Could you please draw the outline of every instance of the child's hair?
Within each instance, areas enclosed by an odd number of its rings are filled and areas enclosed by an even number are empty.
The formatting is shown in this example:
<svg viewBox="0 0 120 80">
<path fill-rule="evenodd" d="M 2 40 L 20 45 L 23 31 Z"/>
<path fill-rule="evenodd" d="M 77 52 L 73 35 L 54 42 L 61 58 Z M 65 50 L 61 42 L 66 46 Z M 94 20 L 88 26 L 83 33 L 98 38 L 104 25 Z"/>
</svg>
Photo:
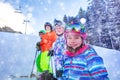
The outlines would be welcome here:
<svg viewBox="0 0 120 80">
<path fill-rule="evenodd" d="M 80 45 L 80 46 L 75 49 L 74 49 L 71 47 L 67 46 L 67 50 L 74 53 L 77 52 L 81 47 L 82 49 L 83 44 Z"/>
</svg>

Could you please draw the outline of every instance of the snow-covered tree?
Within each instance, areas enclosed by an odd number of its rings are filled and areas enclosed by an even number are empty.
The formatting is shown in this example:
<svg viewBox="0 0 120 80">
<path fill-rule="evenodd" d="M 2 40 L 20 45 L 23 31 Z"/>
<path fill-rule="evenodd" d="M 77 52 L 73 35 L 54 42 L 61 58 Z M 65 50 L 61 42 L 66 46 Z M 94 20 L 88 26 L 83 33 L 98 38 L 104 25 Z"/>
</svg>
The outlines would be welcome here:
<svg viewBox="0 0 120 80">
<path fill-rule="evenodd" d="M 65 23 L 70 23 L 71 21 L 76 22 L 80 22 L 81 17 L 82 18 L 86 18 L 86 11 L 85 11 L 80 7 L 78 14 L 74 17 L 72 16 L 68 16 L 64 15 L 63 20 Z"/>
<path fill-rule="evenodd" d="M 88 41 L 92 44 L 108 48 L 112 48 L 115 49 L 120 50 L 120 35 L 119 37 L 120 31 L 119 32 L 120 28 L 120 13 L 119 15 L 120 11 L 119 9 L 120 7 L 120 1 L 116 0 L 87 0 L 89 1 L 89 5 L 87 11 L 87 25 L 88 37 Z"/>
<path fill-rule="evenodd" d="M 120 0 L 105 0 L 107 1 L 106 6 L 107 4 L 107 11 L 106 9 L 108 20 L 106 24 L 107 28 L 108 26 L 110 36 L 112 41 L 113 46 L 111 46 L 115 49 L 120 50 L 120 8 L 119 10 L 120 6 Z"/>
<path fill-rule="evenodd" d="M 80 8 L 78 13 L 75 17 L 71 16 L 73 17 L 68 16 L 67 18 L 66 14 L 63 19 L 64 22 L 67 23 L 71 23 L 69 22 L 74 21 L 78 22 L 82 16 L 84 19 L 85 17 L 87 21 L 85 25 L 87 30 L 88 35 L 87 42 L 88 42 L 93 45 L 99 46 L 107 48 L 112 49 L 120 50 L 120 22 L 120 0 L 88 0 L 88 4 L 89 3 L 87 11 L 85 11 L 81 8 Z"/>
<path fill-rule="evenodd" d="M 66 24 L 67 22 L 67 17 L 68 16 L 64 15 L 63 20 Z"/>
</svg>

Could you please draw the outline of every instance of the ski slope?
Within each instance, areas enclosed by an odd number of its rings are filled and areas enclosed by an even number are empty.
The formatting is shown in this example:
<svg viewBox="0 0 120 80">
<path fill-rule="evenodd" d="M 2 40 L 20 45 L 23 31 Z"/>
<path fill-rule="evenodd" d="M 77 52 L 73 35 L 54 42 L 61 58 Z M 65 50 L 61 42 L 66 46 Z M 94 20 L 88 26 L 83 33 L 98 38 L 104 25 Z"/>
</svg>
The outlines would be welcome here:
<svg viewBox="0 0 120 80">
<path fill-rule="evenodd" d="M 31 72 L 34 59 L 36 50 L 35 46 L 37 41 L 39 41 L 39 36 L 28 35 L 12 33 L 8 33 L 0 32 L 0 80 L 36 80 L 33 78 L 18 78 L 14 79 L 9 76 L 12 75 L 17 75 L 15 76 L 23 75 L 27 75 L 29 76 Z M 118 51 L 110 49 L 103 48 L 101 47 L 93 46 L 97 52 L 103 59 L 106 67 L 108 71 L 110 80 L 120 80 L 120 51 Z"/>
<path fill-rule="evenodd" d="M 7 33 L 0 32 L 0 80 L 13 80 L 11 79 L 10 79 L 9 75 L 17 75 L 15 76 L 23 75 L 27 75 L 29 76 L 31 72 L 33 63 L 36 50 L 35 46 L 37 41 L 39 40 L 39 36 L 23 35 L 23 34 Z M 18 80 L 20 79 L 16 79 L 14 80 Z M 25 80 L 27 79 L 22 79 Z"/>
</svg>

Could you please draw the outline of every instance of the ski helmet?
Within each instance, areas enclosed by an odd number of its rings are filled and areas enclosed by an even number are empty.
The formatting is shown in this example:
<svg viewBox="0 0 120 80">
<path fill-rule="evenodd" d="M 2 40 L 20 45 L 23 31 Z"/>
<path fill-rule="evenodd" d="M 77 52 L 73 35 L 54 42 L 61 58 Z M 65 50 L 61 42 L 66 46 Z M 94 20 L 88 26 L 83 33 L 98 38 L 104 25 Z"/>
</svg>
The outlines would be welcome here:
<svg viewBox="0 0 120 80">
<path fill-rule="evenodd" d="M 45 30 L 41 30 L 40 29 L 39 34 L 41 33 L 45 34 L 46 33 Z"/>
<path fill-rule="evenodd" d="M 86 33 L 84 25 L 79 23 L 73 23 L 75 22 L 68 24 L 65 26 L 65 35 L 67 35 L 67 33 L 72 32 L 80 34 L 83 39 L 85 40 L 86 38 Z"/>
<path fill-rule="evenodd" d="M 46 28 L 46 26 L 50 26 L 50 27 L 52 31 L 52 24 L 48 22 L 47 21 L 44 25 L 45 30 Z"/>
<path fill-rule="evenodd" d="M 64 28 L 65 27 L 62 21 L 58 20 L 55 20 L 54 23 L 54 27 L 59 26 L 59 27 L 63 27 Z"/>
<path fill-rule="evenodd" d="M 55 20 L 54 22 L 54 26 L 58 25 L 59 26 L 63 25 L 62 24 L 62 21 L 58 20 Z"/>
</svg>

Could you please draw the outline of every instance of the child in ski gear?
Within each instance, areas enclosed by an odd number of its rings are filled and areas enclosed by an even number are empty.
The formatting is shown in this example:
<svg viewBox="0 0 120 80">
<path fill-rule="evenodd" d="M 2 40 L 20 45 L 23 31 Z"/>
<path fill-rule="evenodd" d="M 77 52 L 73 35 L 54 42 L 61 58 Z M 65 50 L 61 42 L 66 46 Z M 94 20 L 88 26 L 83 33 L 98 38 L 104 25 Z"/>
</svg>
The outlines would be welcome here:
<svg viewBox="0 0 120 80">
<path fill-rule="evenodd" d="M 62 69 L 62 66 L 59 65 L 62 64 L 62 61 L 61 60 L 63 60 L 62 58 L 63 58 L 62 56 L 63 56 L 63 52 L 65 48 L 65 45 L 64 44 L 65 44 L 64 34 L 63 36 L 65 28 L 63 24 L 62 21 L 59 20 L 56 20 L 54 21 L 54 28 L 55 28 L 55 31 L 57 35 L 57 40 L 55 42 L 53 47 L 53 51 L 54 53 L 53 54 L 54 55 L 53 58 L 54 60 L 51 61 L 54 61 L 54 68 L 53 68 L 53 73 L 55 77 L 59 77 L 60 74 L 59 74 L 59 71 Z M 59 74 L 59 75 L 58 74 Z"/>
<path fill-rule="evenodd" d="M 41 50 L 42 52 L 47 51 L 49 51 L 51 48 L 53 44 L 56 39 L 57 35 L 56 37 L 56 33 L 52 30 L 52 25 L 50 23 L 46 22 L 44 26 L 46 31 L 42 30 L 39 32 L 40 38 L 41 36 L 40 47 L 41 45 Z M 40 34 L 44 33 L 44 35 L 40 35 Z"/>
<path fill-rule="evenodd" d="M 45 30 L 46 30 L 46 34 L 48 41 L 47 43 L 48 51 L 51 50 L 52 46 L 55 41 L 57 37 L 57 36 L 55 32 L 52 27 L 52 25 L 48 22 L 46 22 L 44 26 Z"/>
<path fill-rule="evenodd" d="M 43 72 L 47 70 L 51 73 L 52 73 L 52 70 L 50 64 L 50 56 L 48 56 L 48 53 L 51 48 L 53 43 L 56 39 L 56 35 L 54 31 L 52 29 L 52 25 L 50 23 L 46 22 L 44 26 L 46 31 L 46 33 L 40 37 L 42 38 L 40 43 L 41 51 L 40 56 L 39 54 L 36 60 L 38 73 L 39 72 Z"/>
<path fill-rule="evenodd" d="M 47 38 L 45 30 L 40 30 L 39 33 L 40 40 L 41 41 L 37 42 L 36 47 L 37 45 L 36 49 L 37 47 L 40 51 L 40 54 L 37 56 L 36 61 L 37 72 L 44 72 L 44 70 L 48 70 L 48 65 L 44 64 L 45 63 L 44 61 L 45 58 L 47 60 L 46 63 L 48 63 L 49 59 L 48 57 L 43 57 L 47 55 L 46 54 L 49 52 L 47 51 L 48 49 L 49 48 L 45 47 L 48 41 Z M 43 58 L 44 58 L 44 59 L 43 59 Z"/>
<path fill-rule="evenodd" d="M 55 31 L 58 37 L 63 35 L 64 34 L 65 26 L 62 22 L 63 21 L 57 20 L 56 21 L 55 19 L 54 24 Z"/>
<path fill-rule="evenodd" d="M 46 33 L 45 30 L 40 30 L 39 33 L 40 41 L 36 43 L 36 48 L 38 51 L 41 50 L 40 45 L 41 40 L 44 34 Z"/>
<path fill-rule="evenodd" d="M 65 35 L 66 43 L 66 51 L 64 53 L 64 57 L 63 72 L 61 78 L 57 79 L 60 80 L 109 80 L 107 71 L 104 65 L 103 60 L 96 52 L 91 46 L 85 44 L 86 34 L 85 30 L 82 30 L 86 28 L 81 28 L 81 24 L 79 23 L 74 23 L 66 25 Z"/>
</svg>

